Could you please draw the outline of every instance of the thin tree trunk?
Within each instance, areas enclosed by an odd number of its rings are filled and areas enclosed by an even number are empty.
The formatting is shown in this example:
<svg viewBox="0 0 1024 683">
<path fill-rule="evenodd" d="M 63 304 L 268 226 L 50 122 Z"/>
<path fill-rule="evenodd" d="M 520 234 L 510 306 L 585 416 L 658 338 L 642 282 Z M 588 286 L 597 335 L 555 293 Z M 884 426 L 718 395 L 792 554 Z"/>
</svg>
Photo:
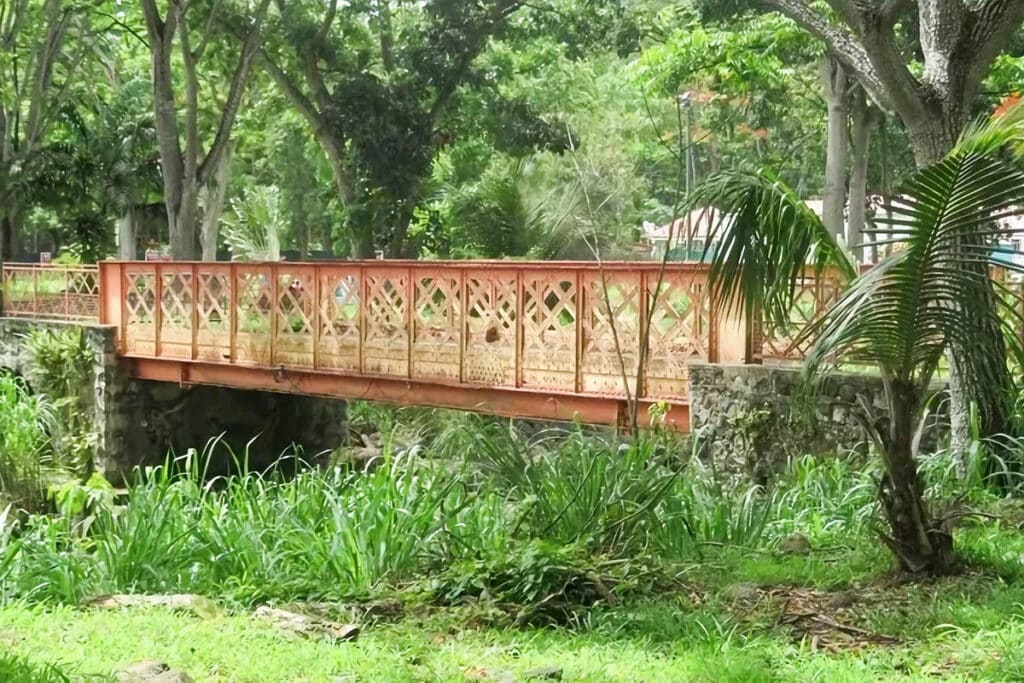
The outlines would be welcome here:
<svg viewBox="0 0 1024 683">
<path fill-rule="evenodd" d="M 855 91 L 852 109 L 851 153 L 852 161 L 849 189 L 849 216 L 847 228 L 848 243 L 853 251 L 858 262 L 864 261 L 863 237 L 866 219 L 868 174 L 870 157 L 870 145 L 872 131 L 878 120 L 877 110 L 870 106 L 863 88 L 859 87 Z"/>
<path fill-rule="evenodd" d="M 295 207 L 297 219 L 293 221 L 292 225 L 300 261 L 307 261 L 309 256 L 310 234 L 310 227 L 309 222 L 306 217 L 306 210 L 304 197 L 304 193 L 299 193 Z"/>
<path fill-rule="evenodd" d="M 828 114 L 827 153 L 826 157 L 825 184 L 823 194 L 823 222 L 831 233 L 840 236 L 845 235 L 846 177 L 846 166 L 849 138 L 848 76 L 844 67 L 835 57 L 828 55 L 822 64 L 821 69 Z"/>
<path fill-rule="evenodd" d="M 226 199 L 227 187 L 229 182 L 234 143 L 228 145 L 208 183 L 204 187 L 204 204 L 200 238 L 203 261 L 216 261 L 219 236 L 220 221 Z"/>
<path fill-rule="evenodd" d="M 13 260 L 15 256 L 15 227 L 9 215 L 4 215 L 0 222 L 0 263 Z"/>
<path fill-rule="evenodd" d="M 185 182 L 182 188 L 180 202 L 172 216 L 170 205 L 168 208 L 168 218 L 171 254 L 175 260 L 187 261 L 196 259 L 196 231 L 198 211 L 198 197 L 194 187 Z"/>
<path fill-rule="evenodd" d="M 321 242 L 323 250 L 330 256 L 334 256 L 334 237 L 332 233 L 332 229 L 330 224 L 327 224 L 324 229 Z"/>
<path fill-rule="evenodd" d="M 137 245 L 136 230 L 135 209 L 131 206 L 117 222 L 118 238 L 118 250 L 119 258 L 123 261 L 133 261 L 137 259 Z"/>
</svg>

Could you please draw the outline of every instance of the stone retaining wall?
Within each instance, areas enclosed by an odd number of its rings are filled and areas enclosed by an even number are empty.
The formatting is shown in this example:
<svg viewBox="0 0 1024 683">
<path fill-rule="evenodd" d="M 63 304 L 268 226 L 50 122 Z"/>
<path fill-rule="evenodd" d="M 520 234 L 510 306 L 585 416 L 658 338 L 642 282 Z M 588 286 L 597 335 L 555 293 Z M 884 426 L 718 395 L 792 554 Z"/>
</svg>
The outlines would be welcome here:
<svg viewBox="0 0 1024 683">
<path fill-rule="evenodd" d="M 836 373 L 809 387 L 800 368 L 772 366 L 691 364 L 690 371 L 691 424 L 695 437 L 700 439 L 705 454 L 720 468 L 734 472 L 745 472 L 756 481 L 763 482 L 793 457 L 867 450 L 867 437 L 856 415 L 861 412 L 857 397 L 862 395 L 877 416 L 885 416 L 886 410 L 882 381 L 878 375 Z M 944 418 L 932 417 L 932 427 L 926 431 L 925 447 L 936 447 L 947 431 Z M 936 385 L 936 393 L 944 388 Z"/>
<path fill-rule="evenodd" d="M 181 454 L 191 447 L 201 451 L 209 440 L 222 434 L 229 447 L 241 458 L 249 442 L 258 437 L 248 451 L 250 468 L 264 469 L 294 443 L 301 445 L 308 461 L 343 444 L 347 436 L 346 403 L 341 400 L 214 387 L 182 387 L 175 384 L 130 379 L 123 371 L 115 354 L 115 327 L 25 319 L 0 318 L 0 365 L 23 374 L 29 361 L 23 338 L 32 328 L 56 330 L 80 329 L 95 360 L 91 384 L 83 388 L 79 408 L 87 415 L 98 436 L 96 467 L 112 481 L 120 482 L 136 466 L 162 463 L 170 451 Z M 225 450 L 212 464 L 210 474 L 225 473 L 231 466 Z"/>
</svg>

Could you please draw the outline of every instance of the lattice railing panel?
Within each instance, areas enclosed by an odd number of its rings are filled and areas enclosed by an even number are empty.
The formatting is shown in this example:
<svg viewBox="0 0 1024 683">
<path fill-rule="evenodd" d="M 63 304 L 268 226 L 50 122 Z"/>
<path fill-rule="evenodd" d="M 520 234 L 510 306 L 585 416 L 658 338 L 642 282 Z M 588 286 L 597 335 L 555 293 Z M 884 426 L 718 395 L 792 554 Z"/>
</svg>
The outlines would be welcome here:
<svg viewBox="0 0 1024 683">
<path fill-rule="evenodd" d="M 612 273 L 604 277 L 597 275 L 587 277 L 586 303 L 583 332 L 582 381 L 584 391 L 606 395 L 625 395 L 627 385 L 631 396 L 635 394 L 639 353 L 639 343 L 642 318 L 641 276 L 627 273 Z"/>
<path fill-rule="evenodd" d="M 316 320 L 316 278 L 314 269 L 300 266 L 295 266 L 276 273 L 276 298 L 273 347 L 273 364 L 301 367 L 313 367 Z"/>
<path fill-rule="evenodd" d="M 516 342 L 517 280 L 514 276 L 490 275 L 475 272 L 466 277 L 466 320 L 464 324 L 466 338 L 463 373 L 464 381 L 468 383 L 492 386 L 516 386 Z"/>
<path fill-rule="evenodd" d="M 123 316 L 125 324 L 124 344 L 127 354 L 157 356 L 156 342 L 157 336 L 156 320 L 158 308 L 157 299 L 157 276 L 154 268 L 129 266 L 124 272 L 123 285 L 125 289 Z"/>
<path fill-rule="evenodd" d="M 230 268 L 226 266 L 212 266 L 204 264 L 196 269 L 196 300 L 197 308 L 196 359 L 218 362 L 231 358 L 231 346 L 232 320 L 231 316 L 232 296 L 232 280 Z"/>
<path fill-rule="evenodd" d="M 577 299 L 577 287 L 574 274 L 558 274 L 552 275 L 532 274 L 531 278 L 524 282 L 524 301 L 522 377 L 523 385 L 531 388 L 557 390 L 572 392 L 576 387 L 576 352 L 578 304 Z"/>
<path fill-rule="evenodd" d="M 789 362 L 801 362 L 812 344 L 811 340 L 800 340 L 801 335 L 808 325 L 815 321 L 841 296 L 843 288 L 838 278 L 826 276 L 820 279 L 809 277 L 802 278 L 798 281 L 795 296 L 795 304 L 790 313 L 790 323 L 785 329 L 779 329 L 767 324 L 763 325 L 761 354 L 764 361 L 784 363 Z"/>
<path fill-rule="evenodd" d="M 3 315 L 17 317 L 32 317 L 43 319 L 93 321 L 98 319 L 99 295 L 98 269 L 94 266 L 37 265 L 4 264 L 1 286 L 3 290 Z"/>
<path fill-rule="evenodd" d="M 37 269 L 33 267 L 19 267 L 5 266 L 3 273 L 4 314 L 8 316 L 31 316 L 37 314 L 39 307 L 37 300 Z"/>
<path fill-rule="evenodd" d="M 320 307 L 319 366 L 326 369 L 344 370 L 358 372 L 360 368 L 361 321 L 360 316 L 360 280 L 357 272 L 340 272 L 333 270 L 328 274 L 321 274 L 320 279 Z"/>
<path fill-rule="evenodd" d="M 161 354 L 172 358 L 191 358 L 194 303 L 192 285 L 192 271 L 176 272 L 165 272 L 161 270 L 159 278 L 161 304 L 159 338 Z"/>
<path fill-rule="evenodd" d="M 408 274 L 376 270 L 367 270 L 365 277 L 363 310 L 364 314 L 363 349 L 363 373 L 392 376 L 408 376 L 410 351 Z"/>
<path fill-rule="evenodd" d="M 462 338 L 460 332 L 461 304 L 460 279 L 447 276 L 442 272 L 417 273 L 414 278 L 415 304 L 413 319 L 412 376 L 418 378 L 460 381 L 460 347 Z"/>
<path fill-rule="evenodd" d="M 657 264 L 351 262 L 318 264 L 104 263 L 104 281 L 117 282 L 116 291 L 100 298 L 121 330 L 121 353 L 140 358 L 165 358 L 197 363 L 182 372 L 210 377 L 212 363 L 273 370 L 274 381 L 309 387 L 317 373 L 337 375 L 339 383 L 360 381 L 358 375 L 366 375 L 368 388 L 382 378 L 398 380 L 388 391 L 426 392 L 422 401 L 431 404 L 431 390 L 443 406 L 470 400 L 485 388 L 510 390 L 503 398 L 508 411 L 520 401 L 545 401 L 554 410 L 569 395 L 619 410 L 626 395 L 639 392 L 646 402 L 664 399 L 676 403 L 686 401 L 689 362 L 718 360 L 718 319 L 710 309 L 702 266 L 671 264 L 659 290 Z M 644 324 L 651 324 L 642 385 L 636 382 Z M 471 399 L 455 398 L 463 385 Z"/>
<path fill-rule="evenodd" d="M 236 322 L 235 358 L 236 362 L 264 365 L 272 365 L 272 328 L 275 315 L 272 304 L 274 299 L 273 269 L 265 266 L 248 266 L 243 269 L 237 267 L 234 281 L 236 304 L 235 308 Z"/>
<path fill-rule="evenodd" d="M 713 327 L 713 318 L 703 276 L 697 275 L 671 275 L 665 277 L 660 286 L 655 278 L 649 278 L 647 298 L 652 307 L 649 328 L 649 349 L 647 354 L 645 395 L 654 397 L 683 398 L 688 397 L 688 364 L 693 361 L 708 362 L 711 358 Z"/>
</svg>

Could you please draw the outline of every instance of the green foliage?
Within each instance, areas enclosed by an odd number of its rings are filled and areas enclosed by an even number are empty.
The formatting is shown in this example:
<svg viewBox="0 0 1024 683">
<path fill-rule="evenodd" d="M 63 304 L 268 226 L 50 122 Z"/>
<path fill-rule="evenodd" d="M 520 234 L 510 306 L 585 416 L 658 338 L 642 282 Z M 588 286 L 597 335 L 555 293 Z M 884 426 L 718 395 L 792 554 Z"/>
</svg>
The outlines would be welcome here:
<svg viewBox="0 0 1024 683">
<path fill-rule="evenodd" d="M 23 683 L 70 683 L 71 679 L 56 665 L 50 664 L 43 666 L 37 666 L 27 659 L 3 651 L 0 655 L 0 680 L 9 681 L 17 681 Z"/>
<path fill-rule="evenodd" d="M 837 267 L 844 280 L 852 280 L 856 274 L 854 265 L 816 215 L 794 191 L 769 171 L 729 171 L 714 175 L 699 185 L 687 199 L 686 209 L 708 209 L 714 212 L 709 221 L 708 242 L 718 241 L 719 245 L 711 256 L 709 279 L 713 300 L 727 310 L 742 310 L 750 320 L 760 312 L 767 320 L 783 329 L 789 326 L 795 302 L 796 284 L 809 266 L 819 275 L 829 266 Z"/>
<path fill-rule="evenodd" d="M 498 422 L 481 436 L 475 424 L 461 439 L 464 461 L 426 459 L 426 453 L 443 454 L 439 446 L 399 453 L 386 443 L 382 460 L 370 472 L 356 473 L 341 467 L 284 478 L 279 474 L 246 473 L 207 484 L 204 464 L 221 448 L 213 441 L 205 454 L 193 454 L 141 473 L 123 505 L 116 504 L 109 484 L 100 479 L 51 491 L 62 514 L 27 518 L 0 543 L 0 593 L 9 598 L 76 603 L 86 596 L 116 592 L 184 592 L 214 595 L 242 604 L 276 600 L 366 597 L 429 575 L 436 578 L 417 585 L 442 603 L 474 596 L 523 607 L 522 620 L 562 620 L 578 606 L 629 593 L 662 580 L 664 565 L 699 557 L 706 544 L 758 545 L 776 508 L 755 489 L 743 492 L 724 488 L 703 469 L 659 456 L 653 443 L 622 447 L 579 435 L 502 436 Z M 458 427 L 437 434 L 437 444 L 446 443 Z"/>
<path fill-rule="evenodd" d="M 92 399 L 88 394 L 92 387 L 95 357 L 85 338 L 85 331 L 79 328 L 69 328 L 61 331 L 38 328 L 30 331 L 23 339 L 29 359 L 25 374 L 34 390 L 48 397 L 60 417 L 50 428 L 56 465 L 76 473 L 83 477 L 88 476 L 92 469 L 98 437 L 85 409 Z"/>
<path fill-rule="evenodd" d="M 242 197 L 231 201 L 233 212 L 222 217 L 223 226 L 223 237 L 231 252 L 234 260 L 261 262 L 277 261 L 281 260 L 281 236 L 286 229 L 285 219 L 281 210 L 279 189 L 273 186 L 258 186 L 245 189 Z"/>
<path fill-rule="evenodd" d="M 58 411 L 45 397 L 31 394 L 23 380 L 6 373 L 0 373 L 0 502 L 8 497 L 29 508 L 41 501 L 44 489 L 43 476 L 44 465 L 52 459 L 52 445 L 49 431 L 57 423 Z"/>
</svg>

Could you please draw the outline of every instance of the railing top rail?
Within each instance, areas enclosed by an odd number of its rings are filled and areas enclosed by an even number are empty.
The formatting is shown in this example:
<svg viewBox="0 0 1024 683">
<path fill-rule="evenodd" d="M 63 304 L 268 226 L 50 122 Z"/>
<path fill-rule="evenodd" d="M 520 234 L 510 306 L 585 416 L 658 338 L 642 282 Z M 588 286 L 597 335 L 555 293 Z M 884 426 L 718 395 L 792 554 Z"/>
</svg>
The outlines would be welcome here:
<svg viewBox="0 0 1024 683">
<path fill-rule="evenodd" d="M 387 269 L 392 268 L 434 269 L 443 268 L 474 270 L 482 269 L 515 271 L 534 270 L 611 271 L 656 272 L 664 268 L 670 272 L 707 272 L 709 264 L 697 262 L 670 262 L 664 265 L 660 262 L 644 261 L 516 261 L 500 260 L 396 260 L 285 261 L 256 262 L 202 261 L 106 261 L 102 262 L 122 266 L 158 266 L 172 269 L 176 266 L 225 267 L 233 265 L 239 268 L 287 268 L 298 267 Z"/>
<path fill-rule="evenodd" d="M 95 264 L 49 264 L 31 263 L 9 262 L 2 262 L 0 265 L 4 270 L 23 270 L 78 271 L 89 271 L 96 272 L 100 268 Z"/>
</svg>

